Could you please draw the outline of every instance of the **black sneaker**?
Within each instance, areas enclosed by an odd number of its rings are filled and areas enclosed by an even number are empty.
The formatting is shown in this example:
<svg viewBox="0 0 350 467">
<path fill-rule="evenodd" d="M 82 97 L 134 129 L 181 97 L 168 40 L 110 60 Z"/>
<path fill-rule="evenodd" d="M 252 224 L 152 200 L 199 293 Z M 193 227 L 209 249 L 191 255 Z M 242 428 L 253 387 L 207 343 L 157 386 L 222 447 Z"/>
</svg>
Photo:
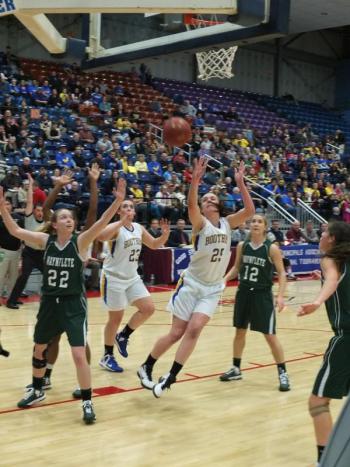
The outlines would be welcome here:
<svg viewBox="0 0 350 467">
<path fill-rule="evenodd" d="M 19 305 L 15 304 L 17 303 L 7 302 L 6 305 L 6 307 L 10 309 L 14 309 L 18 310 L 19 309 Z"/>
<path fill-rule="evenodd" d="M 152 389 L 153 393 L 153 394 L 156 398 L 160 398 L 163 393 L 165 389 L 169 389 L 172 384 L 176 382 L 176 380 L 175 376 L 170 373 L 168 373 L 159 379 L 159 383 L 154 385 Z"/>
<path fill-rule="evenodd" d="M 96 417 L 93 409 L 93 405 L 90 399 L 85 401 L 84 400 L 82 404 L 83 414 L 83 420 L 85 423 L 86 424 L 92 424 L 96 421 Z"/>
<path fill-rule="evenodd" d="M 225 381 L 238 380 L 242 379 L 242 374 L 239 368 L 235 366 L 233 366 L 233 367 L 219 377 L 220 381 Z"/>
<path fill-rule="evenodd" d="M 155 382 L 153 382 L 152 377 L 152 369 L 146 365 L 144 364 L 138 369 L 137 374 L 140 380 L 142 386 L 147 389 L 152 390 L 155 385 Z"/>
<path fill-rule="evenodd" d="M 24 397 L 18 402 L 17 406 L 20 408 L 26 408 L 31 406 L 32 405 L 45 399 L 45 394 L 42 390 L 40 391 L 36 390 L 35 391 L 33 387 L 32 389 L 26 392 L 25 393 Z"/>
<path fill-rule="evenodd" d="M 279 375 L 279 380 L 280 384 L 279 387 L 279 391 L 284 392 L 288 391 L 291 389 L 290 384 L 288 373 L 283 371 Z"/>
<path fill-rule="evenodd" d="M 81 399 L 82 397 L 81 390 L 82 389 L 78 388 L 74 390 L 72 394 L 73 398 L 77 399 Z"/>
<path fill-rule="evenodd" d="M 48 390 L 52 388 L 50 377 L 44 376 L 43 379 L 43 384 L 42 389 L 44 390 Z M 26 392 L 31 391 L 33 389 L 33 385 L 31 384 L 30 384 L 26 386 L 25 389 Z"/>
</svg>

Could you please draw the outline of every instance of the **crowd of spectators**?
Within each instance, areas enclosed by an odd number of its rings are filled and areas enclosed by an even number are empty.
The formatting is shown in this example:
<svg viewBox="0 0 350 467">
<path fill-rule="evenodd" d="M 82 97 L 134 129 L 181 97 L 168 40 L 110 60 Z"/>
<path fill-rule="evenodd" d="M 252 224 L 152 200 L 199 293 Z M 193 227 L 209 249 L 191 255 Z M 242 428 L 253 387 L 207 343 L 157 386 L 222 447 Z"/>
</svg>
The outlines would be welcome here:
<svg viewBox="0 0 350 467">
<path fill-rule="evenodd" d="M 350 222 L 350 186 L 349 165 L 344 156 L 344 136 L 340 130 L 335 134 L 320 138 L 309 125 L 299 128 L 286 125 L 272 126 L 267 134 L 257 131 L 240 117 L 239 110 L 232 106 L 220 117 L 239 120 L 246 129 L 231 134 L 206 127 L 206 105 L 202 101 L 190 102 L 177 95 L 175 113 L 189 120 L 193 129 L 193 138 L 186 150 L 170 148 L 152 134 L 148 123 L 136 108 L 126 111 L 119 99 L 129 95 L 128 89 L 118 82 L 112 87 L 105 83 L 87 80 L 76 65 L 64 66 L 61 73 L 51 71 L 39 81 L 23 71 L 20 61 L 7 48 L 0 58 L 0 182 L 17 210 L 23 209 L 26 201 L 26 174 L 30 173 L 35 180 L 35 202 L 42 203 L 58 177 L 67 169 L 74 170 L 74 181 L 63 190 L 57 202 L 76 208 L 80 217 L 84 218 L 89 197 L 87 167 L 96 161 L 102 170 L 99 184 L 100 192 L 99 211 L 103 211 L 110 202 L 117 179 L 122 176 L 128 180 L 128 196 L 135 200 L 138 222 L 147 223 L 152 219 L 167 218 L 174 224 L 183 219 L 187 222 L 186 195 L 192 171 L 189 149 L 192 157 L 206 153 L 211 159 L 200 190 L 203 194 L 210 190 L 217 194 L 227 210 L 234 211 L 242 207 L 241 195 L 234 182 L 234 172 L 241 159 L 245 162 L 252 188 L 265 198 L 271 196 L 292 215 L 296 215 L 297 199 L 301 198 L 326 219 L 335 218 Z M 80 111 L 82 106 L 94 108 L 100 118 L 92 122 L 88 115 L 84 117 Z M 148 69 L 140 68 L 140 83 L 152 84 L 152 77 Z M 264 211 L 266 203 L 261 197 L 254 199 L 257 211 Z M 164 119 L 170 116 L 159 106 L 158 111 Z M 255 183 L 265 187 L 268 191 L 258 188 Z M 216 112 L 212 105 L 209 112 Z"/>
</svg>

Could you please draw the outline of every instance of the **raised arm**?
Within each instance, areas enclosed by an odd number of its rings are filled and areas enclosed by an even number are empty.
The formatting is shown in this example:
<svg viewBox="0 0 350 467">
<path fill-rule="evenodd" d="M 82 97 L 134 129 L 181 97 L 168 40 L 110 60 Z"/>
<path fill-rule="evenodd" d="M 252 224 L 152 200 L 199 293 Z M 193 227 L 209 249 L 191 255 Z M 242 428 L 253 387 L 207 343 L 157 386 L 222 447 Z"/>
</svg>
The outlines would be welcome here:
<svg viewBox="0 0 350 467">
<path fill-rule="evenodd" d="M 27 194 L 27 198 L 25 210 L 25 216 L 30 216 L 33 212 L 33 179 L 29 173 L 27 175 L 29 183 Z"/>
<path fill-rule="evenodd" d="M 102 215 L 100 219 L 89 229 L 81 233 L 78 238 L 78 245 L 79 251 L 84 257 L 86 251 L 93 240 L 99 236 L 99 235 L 108 224 L 116 213 L 121 204 L 125 198 L 126 186 L 126 182 L 124 178 L 120 178 L 118 182 L 116 193 L 116 199 Z"/>
<path fill-rule="evenodd" d="M 117 221 L 110 224 L 102 230 L 102 232 L 98 235 L 97 240 L 101 242 L 108 241 L 108 240 L 115 239 L 118 235 L 121 227 L 126 223 L 128 216 L 127 214 L 126 214 Z"/>
<path fill-rule="evenodd" d="M 57 178 L 55 185 L 49 194 L 45 201 L 43 208 L 44 219 L 46 222 L 50 220 L 51 216 L 51 210 L 57 198 L 63 187 L 67 185 L 72 182 L 73 178 L 73 172 L 67 169 L 61 176 Z"/>
<path fill-rule="evenodd" d="M 88 230 L 96 221 L 97 216 L 98 194 L 98 188 L 97 184 L 100 173 L 100 169 L 98 163 L 93 163 L 91 168 L 89 170 L 89 177 L 90 197 L 89 206 L 86 218 L 85 226 L 84 226 L 83 230 Z"/>
<path fill-rule="evenodd" d="M 200 183 L 202 178 L 205 173 L 207 165 L 207 159 L 204 157 L 200 157 L 199 159 L 194 161 L 194 167 L 192 175 L 192 178 L 188 194 L 188 212 L 189 218 L 193 228 L 193 232 L 199 232 L 202 228 L 204 224 L 205 220 L 200 211 L 198 203 L 198 191 Z"/>
<path fill-rule="evenodd" d="M 29 231 L 18 226 L 19 225 L 15 222 L 5 206 L 5 200 L 3 191 L 3 187 L 0 187 L 0 211 L 5 225 L 10 234 L 19 239 L 38 246 L 40 249 L 44 249 L 48 238 L 48 234 L 41 232 L 35 232 Z"/>
<path fill-rule="evenodd" d="M 282 254 L 280 248 L 276 244 L 272 244 L 270 248 L 270 256 L 275 267 L 278 275 L 279 288 L 278 293 L 276 300 L 277 307 L 279 312 L 282 311 L 285 305 L 284 298 L 286 287 L 286 275 L 283 263 Z"/>
<path fill-rule="evenodd" d="M 316 298 L 313 302 L 301 305 L 298 311 L 298 316 L 302 316 L 313 312 L 323 304 L 336 290 L 338 285 L 338 281 L 340 276 L 336 263 L 332 259 L 328 258 L 323 258 L 321 261 L 321 266 L 324 279 L 324 282 L 320 291 Z"/>
<path fill-rule="evenodd" d="M 245 166 L 242 160 L 238 170 L 235 169 L 235 178 L 236 184 L 239 189 L 241 193 L 244 207 L 236 213 L 228 215 L 227 219 L 232 229 L 236 227 L 241 224 L 254 215 L 255 211 L 255 207 L 252 199 L 250 195 L 244 182 L 244 178 Z"/>
<path fill-rule="evenodd" d="M 234 264 L 232 268 L 228 271 L 224 277 L 224 281 L 226 284 L 229 280 L 237 278 L 238 276 L 241 263 L 243 242 L 240 242 L 237 246 L 236 251 L 236 255 Z"/>
<path fill-rule="evenodd" d="M 168 221 L 163 219 L 160 221 L 160 225 L 162 233 L 161 237 L 155 238 L 148 233 L 144 227 L 142 227 L 143 232 L 142 235 L 142 242 L 148 247 L 152 249 L 156 249 L 161 247 L 164 246 L 167 241 L 169 237 L 170 231 L 170 225 Z"/>
</svg>

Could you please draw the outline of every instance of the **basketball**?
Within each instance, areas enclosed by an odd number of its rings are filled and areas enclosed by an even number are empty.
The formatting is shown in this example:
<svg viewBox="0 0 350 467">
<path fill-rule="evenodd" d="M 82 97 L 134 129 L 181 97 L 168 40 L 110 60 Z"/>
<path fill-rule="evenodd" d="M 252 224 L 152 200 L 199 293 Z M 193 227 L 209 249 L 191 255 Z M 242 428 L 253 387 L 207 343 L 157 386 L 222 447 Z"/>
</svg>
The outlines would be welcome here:
<svg viewBox="0 0 350 467">
<path fill-rule="evenodd" d="M 192 137 L 192 132 L 190 124 L 184 119 L 180 117 L 172 117 L 164 122 L 163 131 L 163 138 L 165 142 L 171 146 L 182 147 L 186 143 L 190 141 Z"/>
</svg>

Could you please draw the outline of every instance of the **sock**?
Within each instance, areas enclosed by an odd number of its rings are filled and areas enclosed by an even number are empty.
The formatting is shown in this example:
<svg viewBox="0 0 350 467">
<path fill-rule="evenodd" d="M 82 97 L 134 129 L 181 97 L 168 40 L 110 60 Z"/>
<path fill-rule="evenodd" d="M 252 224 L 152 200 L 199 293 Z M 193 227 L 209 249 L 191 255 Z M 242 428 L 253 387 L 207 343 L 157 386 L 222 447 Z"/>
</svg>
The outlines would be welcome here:
<svg viewBox="0 0 350 467">
<path fill-rule="evenodd" d="M 88 389 L 81 389 L 81 398 L 83 401 L 90 400 L 91 400 L 92 394 L 92 389 L 90 388 Z"/>
<path fill-rule="evenodd" d="M 45 374 L 44 376 L 48 378 L 50 378 L 53 368 L 53 364 L 51 364 L 47 363 L 46 367 Z"/>
<path fill-rule="evenodd" d="M 42 390 L 43 382 L 43 378 L 33 377 L 32 382 L 34 390 L 36 391 L 40 391 Z"/>
<path fill-rule="evenodd" d="M 151 354 L 149 354 L 149 355 L 144 363 L 144 365 L 145 365 L 150 368 L 153 369 L 154 364 L 156 363 L 157 359 L 153 358 Z"/>
<path fill-rule="evenodd" d="M 278 373 L 280 374 L 284 372 L 286 372 L 286 364 L 284 363 L 281 363 L 277 364 Z"/>
<path fill-rule="evenodd" d="M 172 366 L 170 370 L 170 372 L 175 378 L 179 372 L 180 372 L 183 367 L 183 365 L 175 361 L 174 361 Z"/>
<path fill-rule="evenodd" d="M 321 458 L 326 446 L 317 445 L 318 457 L 317 461 L 320 462 L 321 460 Z"/>
<path fill-rule="evenodd" d="M 233 358 L 233 366 L 234 366 L 240 369 L 241 362 L 241 358 Z"/>
<path fill-rule="evenodd" d="M 126 338 L 127 339 L 128 339 L 130 335 L 134 332 L 133 328 L 132 330 L 127 324 L 121 332 L 122 336 Z"/>
<path fill-rule="evenodd" d="M 110 346 L 108 345 L 103 346 L 105 347 L 105 350 L 104 355 L 113 355 L 114 346 L 112 345 Z"/>
</svg>

